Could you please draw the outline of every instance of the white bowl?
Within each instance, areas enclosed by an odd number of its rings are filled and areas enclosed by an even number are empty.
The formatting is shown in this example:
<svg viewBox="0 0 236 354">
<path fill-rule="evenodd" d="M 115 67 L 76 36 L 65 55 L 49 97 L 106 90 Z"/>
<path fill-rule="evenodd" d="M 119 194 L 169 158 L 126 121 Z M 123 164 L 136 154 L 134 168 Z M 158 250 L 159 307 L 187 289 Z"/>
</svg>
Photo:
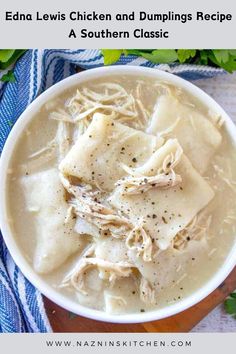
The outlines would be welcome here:
<svg viewBox="0 0 236 354">
<path fill-rule="evenodd" d="M 51 287 L 38 275 L 34 271 L 25 258 L 17 244 L 7 221 L 6 194 L 7 171 L 14 148 L 22 132 L 38 110 L 49 100 L 66 90 L 76 85 L 91 79 L 113 75 L 142 75 L 167 81 L 184 89 L 214 111 L 220 114 L 225 120 L 225 126 L 234 143 L 236 144 L 236 127 L 228 116 L 220 106 L 210 97 L 200 89 L 188 82 L 174 75 L 157 70 L 148 68 L 131 66 L 113 66 L 102 68 L 92 69 L 72 76 L 54 85 L 38 97 L 22 114 L 14 126 L 8 138 L 3 151 L 0 162 L 0 225 L 5 242 L 14 260 L 23 273 L 36 288 L 52 301 L 64 308 L 76 314 L 97 320 L 118 323 L 137 323 L 162 319 L 180 312 L 194 305 L 207 296 L 221 284 L 232 270 L 236 263 L 236 242 L 221 267 L 211 278 L 207 283 L 189 296 L 178 302 L 161 309 L 154 310 L 149 312 L 121 315 L 113 315 L 100 311 L 87 308 L 64 296 Z"/>
</svg>

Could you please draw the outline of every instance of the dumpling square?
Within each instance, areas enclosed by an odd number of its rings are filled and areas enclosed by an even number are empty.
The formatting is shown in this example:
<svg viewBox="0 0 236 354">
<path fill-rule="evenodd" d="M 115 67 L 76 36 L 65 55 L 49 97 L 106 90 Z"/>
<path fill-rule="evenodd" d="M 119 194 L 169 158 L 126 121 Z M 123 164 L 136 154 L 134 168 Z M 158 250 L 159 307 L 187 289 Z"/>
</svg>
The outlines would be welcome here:
<svg viewBox="0 0 236 354">
<path fill-rule="evenodd" d="M 163 138 L 158 138 L 152 135 L 148 135 L 144 133 L 113 121 L 112 119 L 105 115 L 96 113 L 91 123 L 85 133 L 79 138 L 61 163 L 59 167 L 63 174 L 80 178 L 87 183 L 98 186 L 101 190 L 110 191 L 114 190 L 114 185 L 116 181 L 126 174 L 122 166 L 124 164 L 131 167 L 135 167 L 143 164 L 157 148 L 161 146 L 163 142 Z"/>
<path fill-rule="evenodd" d="M 117 182 L 117 187 L 111 195 L 109 201 L 113 207 L 117 208 L 130 218 L 131 222 L 135 225 L 141 223 L 152 239 L 158 247 L 163 250 L 168 248 L 176 234 L 181 230 L 184 229 L 197 213 L 209 203 L 214 196 L 214 192 L 204 179 L 194 168 L 189 160 L 183 152 L 181 147 L 176 139 L 170 139 L 151 156 L 149 160 L 140 167 L 129 172 L 134 175 L 124 178 Z M 166 175 L 166 184 L 153 182 L 151 186 L 147 185 L 150 179 L 156 175 L 161 175 L 163 179 Z M 169 167 L 169 172 L 163 174 L 161 171 L 164 165 Z M 135 183 L 140 180 L 141 188 Z M 176 178 L 178 183 L 173 183 Z M 161 179 L 155 177 L 158 182 Z M 143 183 L 146 183 L 147 189 Z"/>
<path fill-rule="evenodd" d="M 23 177 L 21 181 L 25 193 L 26 203 L 26 207 L 31 216 L 34 220 L 36 237 L 36 246 L 33 263 L 36 271 L 43 274 L 49 273 L 61 265 L 74 253 L 82 250 L 86 245 L 86 241 L 74 232 L 74 228 L 75 220 L 71 217 L 67 219 L 68 206 L 64 197 L 65 192 L 59 178 L 58 172 L 56 168 L 47 170 Z"/>
<path fill-rule="evenodd" d="M 222 137 L 220 133 L 211 121 L 193 107 L 182 103 L 175 97 L 171 95 L 161 95 L 158 100 L 149 126 L 147 132 L 151 134 L 157 134 L 166 138 L 177 138 L 184 151 L 184 152 L 189 159 L 196 170 L 202 174 L 207 170 L 211 159 L 217 149 L 221 143 Z"/>
</svg>

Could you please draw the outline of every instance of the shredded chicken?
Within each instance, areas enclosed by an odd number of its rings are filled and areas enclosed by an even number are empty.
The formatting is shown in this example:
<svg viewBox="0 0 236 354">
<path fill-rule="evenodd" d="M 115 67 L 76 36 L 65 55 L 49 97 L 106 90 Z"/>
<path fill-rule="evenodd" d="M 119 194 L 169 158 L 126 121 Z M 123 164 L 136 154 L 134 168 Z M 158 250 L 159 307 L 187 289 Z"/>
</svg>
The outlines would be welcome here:
<svg viewBox="0 0 236 354">
<path fill-rule="evenodd" d="M 58 147 L 59 161 L 60 161 L 65 157 L 68 152 L 70 148 L 71 142 L 69 128 L 68 123 L 61 121 L 59 121 L 58 126 L 57 134 L 56 135 L 56 139 Z"/>
<path fill-rule="evenodd" d="M 147 177 L 127 177 L 120 180 L 116 183 L 116 186 L 122 186 L 125 194 L 137 194 L 142 193 L 154 188 L 162 189 L 166 189 L 171 188 L 181 183 L 182 179 L 180 175 L 176 175 L 174 171 L 172 170 L 169 174 L 162 173 L 155 176 Z"/>
<path fill-rule="evenodd" d="M 172 90 L 175 89 L 174 87 L 170 85 L 167 81 L 161 81 L 163 82 L 158 82 L 154 85 L 157 90 L 158 96 L 162 96 L 160 95 L 166 94 L 170 95 L 172 94 Z"/>
<path fill-rule="evenodd" d="M 123 308 L 127 306 L 127 302 L 124 297 L 118 296 L 104 292 L 105 306 L 106 312 L 109 313 L 113 314 L 120 313 L 120 308 Z"/>
<path fill-rule="evenodd" d="M 148 121 L 150 116 L 150 112 L 147 110 L 145 108 L 141 100 L 140 99 L 136 99 L 137 104 L 140 111 L 143 117 L 144 123 L 146 123 L 146 125 Z"/>
<path fill-rule="evenodd" d="M 74 196 L 69 202 L 70 206 L 72 206 L 74 213 L 83 219 L 85 218 L 89 223 L 93 224 L 101 230 L 101 235 L 106 235 L 110 234 L 115 237 L 124 237 L 127 232 L 133 227 L 132 223 L 126 218 L 120 215 L 110 208 L 97 201 L 97 192 L 92 190 L 92 187 L 88 185 L 81 185 L 73 186 L 65 176 L 61 175 L 61 180 L 63 185 L 68 192 Z"/>
<path fill-rule="evenodd" d="M 72 123 L 78 125 L 78 130 L 81 134 L 85 131 L 95 112 L 98 112 L 111 115 L 113 119 L 118 119 L 121 117 L 137 118 L 138 114 L 135 104 L 135 100 L 133 95 L 127 93 L 127 92 L 121 85 L 114 83 L 103 83 L 95 86 L 99 88 L 101 92 L 98 92 L 94 89 L 83 87 L 77 90 L 76 94 L 66 102 L 66 110 L 59 110 L 51 113 L 49 118 L 61 121 Z"/>
<path fill-rule="evenodd" d="M 144 261 L 148 262 L 152 260 L 152 241 L 151 237 L 147 233 L 141 223 L 138 226 L 134 227 L 132 231 L 128 234 L 126 241 L 126 244 L 127 248 L 136 250 L 138 255 L 142 255 Z"/>
<path fill-rule="evenodd" d="M 207 237 L 207 233 L 211 224 L 212 218 L 211 216 L 208 216 L 204 224 L 202 220 L 203 218 L 202 216 L 196 215 L 192 220 L 186 227 L 186 228 L 177 233 L 177 234 L 173 240 L 173 244 L 172 245 L 174 249 L 180 250 L 184 249 L 187 245 L 189 241 L 194 240 L 200 240 L 205 237 L 206 239 Z"/>
<path fill-rule="evenodd" d="M 109 209 L 97 203 L 92 204 L 84 200 L 87 198 L 84 198 L 79 200 L 74 198 L 74 199 L 70 200 L 69 205 L 73 206 L 75 214 L 82 218 L 86 218 L 87 221 L 96 226 L 102 231 L 101 235 L 106 235 L 110 234 L 115 237 L 119 238 L 122 237 L 122 239 L 130 229 L 132 225 L 129 220 L 124 217 L 114 213 L 113 209 Z M 96 211 L 97 207 L 99 209 Z"/>
<path fill-rule="evenodd" d="M 183 150 L 180 148 L 176 149 L 175 153 L 173 153 L 173 152 L 166 156 L 166 157 L 163 162 L 162 166 L 158 172 L 160 173 L 163 171 L 164 173 L 168 173 L 174 169 L 178 164 L 179 163 L 183 153 Z"/>
<path fill-rule="evenodd" d="M 236 215 L 234 209 L 230 210 L 229 209 L 228 213 L 223 220 L 223 223 L 230 225 L 234 223 L 235 223 L 236 219 Z"/>
<path fill-rule="evenodd" d="M 216 172 L 221 179 L 235 192 L 236 192 L 236 180 L 235 182 L 232 178 L 232 174 L 227 174 L 219 165 L 215 164 L 214 163 L 213 167 Z"/>
<path fill-rule="evenodd" d="M 209 116 L 213 124 L 219 129 L 222 127 L 225 122 L 225 118 L 218 114 L 217 114 L 213 111 L 209 110 L 208 113 Z"/>
<path fill-rule="evenodd" d="M 65 122 L 70 123 L 74 123 L 74 121 L 70 114 L 65 110 L 60 108 L 59 110 L 58 108 L 58 110 L 51 113 L 50 112 L 49 118 L 56 120 Z"/>
<path fill-rule="evenodd" d="M 49 142 L 48 142 L 46 146 L 39 150 L 33 153 L 28 156 L 28 159 L 33 159 L 37 158 L 42 155 L 46 153 L 47 154 L 51 154 L 54 150 L 55 152 L 56 146 L 56 140 L 55 138 L 53 139 Z"/>
<path fill-rule="evenodd" d="M 166 129 L 159 133 L 158 132 L 158 136 L 165 138 L 177 127 L 181 119 L 179 116 L 172 125 L 171 125 Z"/>
<path fill-rule="evenodd" d="M 130 276 L 132 272 L 133 265 L 127 262 L 122 262 L 114 263 L 101 259 L 90 257 L 92 258 L 85 258 L 89 255 L 85 255 L 84 257 L 80 259 L 77 265 L 64 279 L 62 283 L 62 287 L 68 286 L 72 286 L 78 291 L 87 296 L 88 292 L 86 288 L 86 284 L 85 280 L 86 276 L 86 272 L 92 268 L 96 266 L 99 271 L 99 277 L 104 280 L 109 281 L 113 285 L 116 279 Z"/>
<path fill-rule="evenodd" d="M 74 214 L 72 205 L 71 207 L 70 205 L 69 207 L 66 214 L 64 224 L 68 224 L 70 221 L 72 217 L 73 219 Z"/>
<path fill-rule="evenodd" d="M 101 236 L 101 233 L 98 227 L 91 223 L 90 223 L 85 219 L 83 219 L 78 216 L 76 216 L 76 220 L 74 228 L 74 231 L 80 235 L 88 235 L 93 237 L 98 238 Z M 71 206 L 72 208 L 72 210 L 74 210 L 73 206 Z"/>
<path fill-rule="evenodd" d="M 211 249 L 212 250 L 208 253 L 208 257 L 210 257 L 214 255 L 217 250 L 217 248 L 215 248 Z"/>
<path fill-rule="evenodd" d="M 143 277 L 142 276 L 140 283 L 140 298 L 144 303 L 149 304 L 154 304 L 156 300 L 156 296 L 155 291 L 152 287 L 149 281 Z"/>
<path fill-rule="evenodd" d="M 177 149 L 175 153 L 171 153 L 167 155 L 163 162 L 161 167 L 157 170 L 155 175 L 151 176 L 145 176 L 140 173 L 140 168 L 133 169 L 123 164 L 122 163 L 122 167 L 130 176 L 124 177 L 116 182 L 116 186 L 122 186 L 124 194 L 137 194 L 146 192 L 151 189 L 155 188 L 164 189 L 168 189 L 180 184 L 182 180 L 181 176 L 175 173 L 174 168 L 179 162 L 181 158 L 182 154 L 182 149 Z"/>
<path fill-rule="evenodd" d="M 175 151 L 170 153 L 166 156 L 162 162 L 161 166 L 158 169 L 156 166 L 156 170 L 157 171 L 153 170 L 153 165 L 155 165 L 155 160 L 156 158 L 154 153 L 145 164 L 139 167 L 135 168 L 131 168 L 125 164 L 121 164 L 121 166 L 127 174 L 132 176 L 133 177 L 142 177 L 145 175 L 149 175 L 150 177 L 150 169 L 152 172 L 152 176 L 157 175 L 163 173 L 170 173 L 179 163 L 181 159 L 183 152 L 182 148 L 179 146 Z"/>
</svg>

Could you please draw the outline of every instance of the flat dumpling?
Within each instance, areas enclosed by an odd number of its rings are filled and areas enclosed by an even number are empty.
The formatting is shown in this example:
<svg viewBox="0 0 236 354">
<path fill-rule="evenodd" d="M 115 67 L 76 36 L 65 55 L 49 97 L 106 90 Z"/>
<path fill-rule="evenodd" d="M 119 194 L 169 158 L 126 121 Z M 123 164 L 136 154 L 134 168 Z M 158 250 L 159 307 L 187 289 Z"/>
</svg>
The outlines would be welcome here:
<svg viewBox="0 0 236 354">
<path fill-rule="evenodd" d="M 107 191 L 111 191 L 114 187 L 114 183 L 125 174 L 122 164 L 125 164 L 131 167 L 138 166 L 144 163 L 149 157 L 163 143 L 163 139 L 153 136 L 112 121 L 108 116 L 96 113 L 91 123 L 85 133 L 79 137 L 77 141 L 61 163 L 59 168 L 63 174 L 82 178 L 86 183 L 95 184 L 101 189 Z"/>
<path fill-rule="evenodd" d="M 152 287 L 155 291 L 155 301 L 158 306 L 158 293 L 169 286 L 174 286 L 176 282 L 178 285 L 178 280 L 184 279 L 187 274 L 187 269 L 190 267 L 194 267 L 197 260 L 201 260 L 208 251 L 209 253 L 209 248 L 205 239 L 202 239 L 199 241 L 192 240 L 188 242 L 187 246 L 184 250 L 180 251 L 176 250 L 172 247 L 166 250 L 162 251 L 158 251 L 153 258 L 151 262 L 145 262 L 142 257 L 138 256 L 136 252 L 132 250 L 129 250 L 128 253 L 130 260 L 137 268 L 142 276 L 150 283 Z"/>
<path fill-rule="evenodd" d="M 141 224 L 156 245 L 163 250 L 168 248 L 176 234 L 187 226 L 196 214 L 210 202 L 215 193 L 204 179 L 193 167 L 189 160 L 183 153 L 181 147 L 176 139 L 170 139 L 160 148 L 156 151 L 144 165 L 136 169 L 130 171 L 130 176 L 122 179 L 117 182 L 117 187 L 111 195 L 109 201 L 112 206 L 120 210 L 127 216 L 128 216 L 134 225 Z"/>
<path fill-rule="evenodd" d="M 100 309 L 104 307 L 104 294 L 105 286 L 104 282 L 99 276 L 99 270 L 95 268 L 94 268 L 87 270 L 84 279 L 84 281 L 86 289 L 86 294 L 83 293 L 79 291 L 76 291 L 76 297 L 81 305 L 96 309 Z"/>
<path fill-rule="evenodd" d="M 143 309 L 144 305 L 140 299 L 138 288 L 139 284 L 139 280 L 137 280 L 137 271 L 134 277 L 134 268 L 129 277 L 121 277 L 117 278 L 115 282 L 109 285 L 104 292 L 104 308 L 107 313 L 116 314 L 130 313 L 134 311 L 138 306 Z M 128 256 L 128 250 L 125 243 L 125 239 L 107 238 L 103 238 L 96 241 L 95 252 L 97 258 L 116 263 L 121 262 L 128 262 L 131 260 Z"/>
<path fill-rule="evenodd" d="M 151 134 L 159 134 L 166 138 L 177 138 L 187 156 L 196 170 L 202 174 L 207 170 L 210 160 L 221 143 L 222 138 L 220 133 L 210 120 L 206 118 L 192 106 L 183 104 L 175 97 L 171 95 L 162 95 L 158 100 L 149 126 L 147 132 Z"/>
<path fill-rule="evenodd" d="M 22 182 L 26 203 L 26 207 L 31 216 L 34 220 L 36 237 L 36 247 L 34 257 L 34 269 L 39 273 L 49 273 L 63 264 L 70 255 L 82 249 L 85 245 L 85 240 L 74 232 L 74 227 L 75 221 L 72 216 L 67 217 L 68 207 L 64 195 L 65 191 L 59 179 L 58 172 L 55 168 L 47 170 L 23 177 Z"/>
<path fill-rule="evenodd" d="M 147 309 L 148 305 L 143 303 L 140 298 L 139 291 L 139 283 L 135 276 L 131 276 L 127 278 L 122 278 L 117 281 L 116 282 L 113 287 L 104 291 L 104 308 L 107 313 L 119 315 L 124 314 L 137 312 L 137 308 L 143 309 Z"/>
<path fill-rule="evenodd" d="M 127 253 L 127 250 L 124 239 L 119 239 L 112 237 L 108 237 L 110 238 L 99 238 L 96 240 L 95 253 L 95 254 L 97 258 L 112 262 L 120 262 L 124 261 L 128 262 L 129 261 Z"/>
</svg>

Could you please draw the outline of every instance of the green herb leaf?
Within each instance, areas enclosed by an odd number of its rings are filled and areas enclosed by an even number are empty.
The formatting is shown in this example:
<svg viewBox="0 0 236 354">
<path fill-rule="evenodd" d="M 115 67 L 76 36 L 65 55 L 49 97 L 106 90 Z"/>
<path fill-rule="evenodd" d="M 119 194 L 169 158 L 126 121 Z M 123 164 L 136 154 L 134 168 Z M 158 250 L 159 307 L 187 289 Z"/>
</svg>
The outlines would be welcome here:
<svg viewBox="0 0 236 354">
<path fill-rule="evenodd" d="M 101 51 L 103 55 L 104 59 L 104 64 L 106 65 L 110 65 L 115 63 L 119 60 L 121 55 L 123 54 L 123 50 L 115 49 L 102 49 Z"/>
<path fill-rule="evenodd" d="M 0 49 L 0 60 L 2 63 L 6 63 L 13 55 L 15 51 L 15 50 L 10 49 L 6 50 Z"/>
<path fill-rule="evenodd" d="M 176 62 L 183 63 L 188 62 L 186 63 L 201 65 L 208 65 L 222 68 L 227 71 L 231 73 L 236 70 L 236 49 L 171 49 L 125 49 L 115 50 L 103 49 L 102 52 L 104 56 L 104 61 L 105 65 L 115 64 L 114 63 L 119 60 L 119 59 L 122 54 L 129 54 L 144 58 L 150 61 L 155 64 L 166 63 L 172 63 Z"/>
<path fill-rule="evenodd" d="M 219 63 L 227 63 L 227 62 L 229 59 L 229 55 L 230 55 L 229 51 L 225 50 L 212 50 L 212 52 L 214 55 L 216 59 Z"/>
<path fill-rule="evenodd" d="M 143 53 L 152 53 L 153 50 L 148 50 L 132 49 L 128 49 L 126 50 L 127 54 L 129 54 L 138 56 L 142 56 Z"/>
<path fill-rule="evenodd" d="M 170 63 L 174 62 L 179 58 L 175 49 L 157 49 L 151 52 L 152 53 L 140 52 L 141 56 L 152 62 L 157 64 L 160 63 Z"/>
<path fill-rule="evenodd" d="M 229 54 L 230 54 L 234 56 L 236 56 L 236 49 L 230 49 L 232 50 L 228 50 Z"/>
<path fill-rule="evenodd" d="M 236 314 L 236 303 L 235 299 L 231 298 L 233 299 L 227 299 L 225 302 L 225 308 L 227 313 L 230 314 L 234 314 L 232 315 Z"/>
<path fill-rule="evenodd" d="M 222 68 L 230 73 L 234 73 L 232 72 L 236 70 L 236 57 L 234 57 L 230 56 L 230 58 L 228 62 L 223 64 L 221 64 L 221 66 Z"/>
<path fill-rule="evenodd" d="M 212 50 L 210 54 L 209 55 L 210 60 L 216 65 L 231 73 L 236 70 L 236 56 L 234 53 L 234 51 L 224 50 L 219 51 L 217 50 Z M 223 51 L 227 52 L 224 54 L 218 52 L 225 52 Z"/>
<path fill-rule="evenodd" d="M 208 65 L 208 54 L 207 50 L 201 50 L 200 53 L 200 57 L 198 63 L 202 65 Z"/>
<path fill-rule="evenodd" d="M 177 53 L 179 62 L 182 63 L 186 62 L 188 59 L 193 58 L 195 57 L 196 53 L 196 49 L 187 49 L 189 50 L 182 49 L 178 49 Z"/>
<path fill-rule="evenodd" d="M 22 56 L 25 52 L 27 50 L 19 49 L 17 50 L 0 50 L 0 69 L 6 69 Z"/>
<path fill-rule="evenodd" d="M 10 82 L 12 83 L 16 81 L 14 74 L 15 73 L 11 70 L 10 69 L 7 73 L 2 76 L 0 80 L 3 82 Z"/>
<path fill-rule="evenodd" d="M 225 309 L 227 313 L 231 315 L 235 318 L 236 318 L 236 292 L 230 294 L 229 298 L 226 299 L 224 303 Z"/>
</svg>

